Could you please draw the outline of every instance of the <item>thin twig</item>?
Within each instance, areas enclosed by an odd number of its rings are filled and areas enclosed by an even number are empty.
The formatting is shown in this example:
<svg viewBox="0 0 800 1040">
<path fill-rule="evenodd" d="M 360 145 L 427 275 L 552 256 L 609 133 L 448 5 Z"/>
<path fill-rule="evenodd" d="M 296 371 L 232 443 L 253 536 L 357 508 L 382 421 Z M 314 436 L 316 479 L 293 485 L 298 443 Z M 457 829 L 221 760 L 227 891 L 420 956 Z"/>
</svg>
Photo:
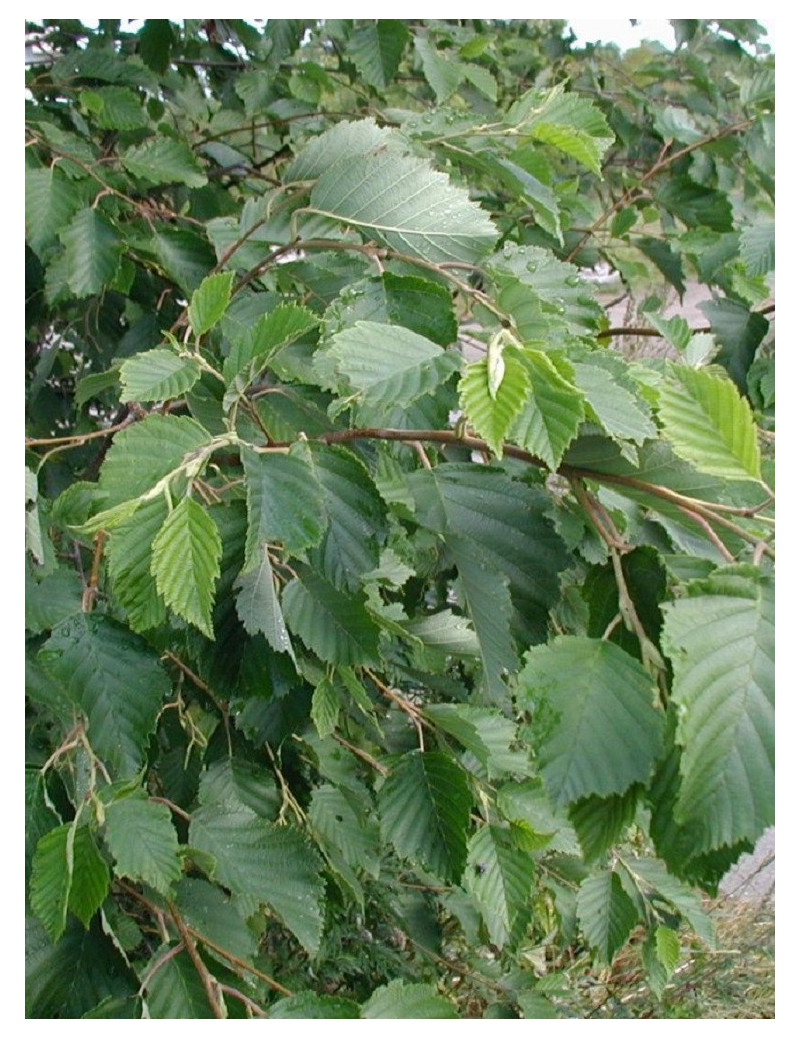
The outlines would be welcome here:
<svg viewBox="0 0 800 1040">
<path fill-rule="evenodd" d="M 219 984 L 216 979 L 207 968 L 199 954 L 195 941 L 181 915 L 174 903 L 168 901 L 168 909 L 182 940 L 184 946 L 192 961 L 196 971 L 203 984 L 209 1004 L 216 1019 L 227 1019 L 227 1013 L 219 991 Z"/>
</svg>

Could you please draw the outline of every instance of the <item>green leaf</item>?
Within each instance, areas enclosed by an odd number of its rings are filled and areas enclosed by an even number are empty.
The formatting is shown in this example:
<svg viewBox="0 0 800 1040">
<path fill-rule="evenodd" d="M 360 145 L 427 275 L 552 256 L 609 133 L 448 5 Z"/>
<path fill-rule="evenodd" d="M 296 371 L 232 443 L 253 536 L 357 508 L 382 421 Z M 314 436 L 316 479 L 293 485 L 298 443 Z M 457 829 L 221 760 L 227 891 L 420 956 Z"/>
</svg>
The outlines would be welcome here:
<svg viewBox="0 0 800 1040">
<path fill-rule="evenodd" d="M 403 21 L 390 19 L 379 19 L 375 23 L 368 25 L 354 33 L 348 41 L 347 51 L 364 81 L 376 88 L 383 88 L 390 84 L 396 72 L 404 50 L 409 38 L 409 31 Z"/>
<path fill-rule="evenodd" d="M 284 616 L 291 631 L 299 636 L 305 645 L 324 661 L 340 665 L 376 665 L 378 660 L 378 629 L 365 607 L 364 595 L 351 596 L 342 592 L 307 568 L 297 566 L 297 577 L 288 584 L 283 595 Z"/>
<path fill-rule="evenodd" d="M 631 240 L 675 289 L 682 298 L 686 292 L 683 267 L 681 257 L 672 247 L 669 242 L 651 237 L 638 237 Z"/>
<path fill-rule="evenodd" d="M 228 393 L 238 395 L 255 379 L 271 357 L 282 347 L 300 338 L 315 329 L 320 320 L 311 310 L 296 304 L 281 304 L 273 310 L 263 316 L 240 337 L 230 333 L 233 342 L 230 352 L 224 362 L 223 373 L 228 384 Z"/>
<path fill-rule="evenodd" d="M 164 496 L 159 496 L 138 506 L 134 514 L 117 525 L 107 543 L 106 554 L 108 570 L 115 596 L 126 612 L 128 624 L 134 631 L 141 632 L 159 625 L 166 617 L 166 607 L 158 592 L 151 571 L 153 541 L 167 518 L 167 504 Z"/>
<path fill-rule="evenodd" d="M 228 308 L 232 289 L 234 276 L 233 272 L 221 272 L 206 277 L 192 295 L 189 306 L 189 322 L 196 337 L 203 335 L 219 323 Z"/>
<path fill-rule="evenodd" d="M 699 306 L 709 321 L 714 337 L 721 346 L 715 358 L 715 362 L 723 366 L 743 394 L 747 393 L 747 376 L 759 346 L 769 330 L 769 322 L 763 315 L 751 312 L 745 305 L 735 300 L 724 298 L 702 302 Z"/>
<path fill-rule="evenodd" d="M 234 586 L 239 589 L 236 599 L 236 611 L 248 634 L 253 635 L 260 632 L 264 635 L 272 648 L 279 652 L 287 652 L 294 660 L 294 653 L 278 599 L 273 571 L 268 550 L 264 546 L 255 565 L 240 574 Z"/>
<path fill-rule="evenodd" d="M 100 486 L 107 495 L 107 506 L 127 502 L 144 494 L 168 474 L 179 468 L 181 464 L 211 442 L 211 437 L 201 425 L 189 417 L 154 414 L 116 434 L 101 469 Z"/>
<path fill-rule="evenodd" d="M 325 530 L 326 522 L 324 493 L 308 460 L 298 453 L 258 453 L 243 447 L 242 457 L 247 483 L 248 530 L 246 554 L 248 568 L 259 562 L 264 542 L 282 542 L 290 553 L 295 554 L 319 543 Z"/>
<path fill-rule="evenodd" d="M 209 766 L 200 779 L 199 800 L 203 806 L 223 806 L 233 810 L 246 809 L 265 819 L 274 819 L 278 812 L 280 804 L 273 775 L 263 767 L 246 759 L 228 758 L 216 762 Z"/>
<path fill-rule="evenodd" d="M 38 919 L 26 915 L 25 962 L 25 1011 L 28 1018 L 78 1018 L 93 1009 L 105 999 L 130 997 L 136 992 L 138 981 L 108 937 L 95 924 L 87 931 L 76 921 L 69 921 L 62 938 L 52 945 Z"/>
<path fill-rule="evenodd" d="M 663 645 L 672 662 L 674 673 L 673 698 L 681 707 L 677 738 L 682 747 L 680 796 L 675 811 L 679 822 L 692 822 L 701 828 L 701 850 L 709 850 L 745 839 L 755 841 L 774 819 L 774 590 L 772 580 L 748 569 L 724 568 L 705 581 L 691 584 L 689 597 L 664 606 Z"/>
<path fill-rule="evenodd" d="M 40 633 L 53 628 L 62 620 L 82 609 L 82 587 L 79 575 L 75 571 L 59 570 L 45 576 L 40 582 L 36 582 L 26 574 L 25 593 L 25 626 L 29 631 Z"/>
<path fill-rule="evenodd" d="M 507 577 L 514 610 L 514 630 L 523 633 L 529 644 L 546 639 L 548 610 L 560 594 L 558 574 L 567 565 L 568 559 L 563 543 L 544 514 L 551 504 L 549 498 L 537 490 L 511 479 L 497 467 L 447 463 L 410 475 L 408 483 L 416 504 L 416 519 L 421 525 L 441 537 L 461 568 L 463 581 L 469 565 L 474 600 L 480 598 L 488 617 L 504 600 L 502 576 Z M 471 606 L 470 610 L 480 639 L 481 633 Z M 494 593 L 488 586 L 494 576 Z M 515 668 L 515 659 L 504 667 Z"/>
<path fill-rule="evenodd" d="M 656 201 L 685 224 L 690 229 L 699 225 L 720 232 L 732 231 L 732 208 L 728 197 L 722 192 L 697 183 L 687 176 L 673 176 L 661 182 L 655 192 Z"/>
<path fill-rule="evenodd" d="M 52 941 L 56 942 L 63 933 L 66 926 L 69 896 L 72 879 L 72 865 L 68 855 L 68 845 L 74 841 L 74 829 L 71 824 L 64 824 L 49 831 L 39 840 L 33 860 L 30 894 L 31 907 L 46 929 Z"/>
<path fill-rule="evenodd" d="M 194 500 L 187 496 L 172 510 L 154 540 L 151 569 L 159 593 L 168 607 L 195 626 L 210 638 L 214 638 L 211 611 L 213 605 L 215 580 L 219 577 L 222 542 L 215 522 L 206 510 Z"/>
<path fill-rule="evenodd" d="M 399 855 L 412 861 L 445 881 L 457 881 L 463 871 L 467 855 L 466 832 L 473 798 L 463 772 L 450 756 L 440 752 L 411 751 L 402 756 L 394 766 L 379 792 L 378 800 L 383 836 L 392 843 Z"/>
<path fill-rule="evenodd" d="M 154 236 L 153 242 L 156 254 L 167 275 L 178 284 L 184 292 L 191 293 L 197 288 L 216 262 L 214 252 L 207 240 L 196 233 L 183 228 L 177 228 L 161 225 Z"/>
<path fill-rule="evenodd" d="M 326 677 L 321 680 L 314 689 L 311 708 L 311 718 L 321 738 L 325 738 L 333 733 L 337 725 L 342 706 L 340 698 L 336 688 L 332 681 Z"/>
<path fill-rule="evenodd" d="M 519 767 L 519 756 L 509 748 L 516 739 L 516 728 L 513 722 L 495 710 L 469 705 L 443 703 L 429 705 L 425 710 L 425 714 L 438 727 L 458 740 L 486 768 L 489 779 L 494 779 Z"/>
<path fill-rule="evenodd" d="M 472 263 L 484 256 L 495 244 L 497 233 L 489 218 L 462 188 L 452 185 L 444 174 L 434 171 L 425 160 L 388 153 L 345 157 L 328 168 L 318 179 L 311 194 L 310 205 L 311 211 L 351 225 L 370 237 L 376 237 L 389 248 L 435 263 L 455 261 Z"/>
<path fill-rule="evenodd" d="M 109 891 L 110 883 L 110 874 L 108 865 L 95 844 L 90 827 L 81 826 L 76 829 L 71 851 L 67 842 L 67 857 L 72 859 L 68 868 L 71 874 L 71 883 L 68 906 L 70 911 L 76 915 L 86 929 L 91 919 L 104 902 Z"/>
<path fill-rule="evenodd" d="M 55 630 L 40 652 L 40 659 L 47 672 L 62 683 L 64 689 L 85 715 L 88 723 L 87 734 L 94 751 L 119 778 L 136 776 L 142 763 L 146 746 L 154 729 L 161 706 L 171 689 L 170 679 L 162 668 L 157 654 L 138 636 L 116 621 L 101 615 L 84 613 L 70 618 Z"/>
<path fill-rule="evenodd" d="M 533 863 L 530 855 L 514 845 L 510 829 L 487 825 L 479 829 L 470 840 L 467 867 L 464 876 L 464 884 L 478 905 L 492 943 L 502 950 L 507 945 L 516 946 L 523 936 L 531 917 L 532 907 Z"/>
<path fill-rule="evenodd" d="M 70 181 L 58 166 L 43 168 L 25 169 L 25 210 L 26 238 L 34 252 L 41 257 L 53 246 L 57 244 L 57 235 L 70 221 L 82 202 L 80 196 Z"/>
<path fill-rule="evenodd" d="M 155 952 L 149 964 L 144 966 L 145 989 L 149 1016 L 154 1019 L 209 1019 L 214 1017 L 203 982 L 188 954 L 184 951 L 165 959 L 168 947 L 160 947 Z"/>
<path fill-rule="evenodd" d="M 316 993 L 310 990 L 282 998 L 269 1006 L 269 1019 L 357 1019 L 361 1017 L 359 1005 L 353 1001 L 345 998 Z"/>
<path fill-rule="evenodd" d="M 364 818 L 362 813 L 356 811 L 351 801 L 341 790 L 324 783 L 313 792 L 308 812 L 309 821 L 317 837 L 325 845 L 332 846 L 340 851 L 346 863 L 359 873 L 362 869 L 377 879 L 380 872 L 379 829 L 376 820 Z"/>
<path fill-rule="evenodd" d="M 361 1017 L 367 1019 L 453 1019 L 458 1017 L 455 1006 L 446 998 L 438 994 L 432 985 L 410 983 L 400 979 L 396 979 L 386 985 L 378 988 L 362 1006 Z"/>
<path fill-rule="evenodd" d="M 44 925 L 54 943 L 61 937 L 66 927 L 68 908 L 80 919 L 85 928 L 106 897 L 109 885 L 108 867 L 97 849 L 87 826 L 75 827 L 74 822 L 54 828 L 39 840 L 33 859 L 30 893 L 31 907 Z"/>
<path fill-rule="evenodd" d="M 624 828 L 632 823 L 639 801 L 641 790 L 638 785 L 633 785 L 621 795 L 613 795 L 603 798 L 591 795 L 572 804 L 569 809 L 569 818 L 578 836 L 583 853 L 587 863 L 595 860 L 609 849 L 620 837 Z"/>
<path fill-rule="evenodd" d="M 448 550 L 457 568 L 459 580 L 458 589 L 459 604 L 471 618 L 478 641 L 479 651 L 483 672 L 481 687 L 488 702 L 502 704 L 507 698 L 506 676 L 517 668 L 518 656 L 512 633 L 512 625 L 515 618 L 509 580 L 498 574 L 496 560 L 468 538 L 450 535 L 447 539 Z"/>
<path fill-rule="evenodd" d="M 645 440 L 656 436 L 657 430 L 645 405 L 615 379 L 612 373 L 596 365 L 578 363 L 573 366 L 575 382 L 584 395 L 586 402 L 595 414 L 603 427 L 613 436 L 632 441 L 641 445 Z"/>
<path fill-rule="evenodd" d="M 122 384 L 121 402 L 141 401 L 166 401 L 179 397 L 194 385 L 201 375 L 201 369 L 199 363 L 191 357 L 181 357 L 172 351 L 164 349 L 155 349 L 135 356 L 125 361 L 120 368 L 120 380 Z"/>
<path fill-rule="evenodd" d="M 105 86 L 90 90 L 85 89 L 80 92 L 80 104 L 84 111 L 91 113 L 100 127 L 111 130 L 135 130 L 145 128 L 148 124 L 148 117 L 143 108 L 140 95 L 127 87 L 117 86 Z"/>
<path fill-rule="evenodd" d="M 459 383 L 459 402 L 470 423 L 498 457 L 502 457 L 504 440 L 526 402 L 531 389 L 526 366 L 512 349 L 506 349 L 502 361 L 503 371 L 498 387 L 494 385 L 488 357 L 468 365 Z"/>
<path fill-rule="evenodd" d="M 286 182 L 309 181 L 318 177 L 340 159 L 361 155 L 387 147 L 398 152 L 403 146 L 402 138 L 393 130 L 378 126 L 373 118 L 354 121 L 342 121 L 309 141 L 285 171 L 284 178 Z"/>
<path fill-rule="evenodd" d="M 662 746 L 663 716 L 655 706 L 656 692 L 651 678 L 640 664 L 614 644 L 579 636 L 558 636 L 551 644 L 530 649 L 518 680 L 521 702 L 540 715 L 548 729 L 539 752 L 540 767 L 555 805 L 564 805 L 590 795 L 622 794 L 634 783 L 647 781 Z"/>
<path fill-rule="evenodd" d="M 424 76 L 436 96 L 437 103 L 441 105 L 452 95 L 464 78 L 463 64 L 454 59 L 452 55 L 439 52 L 435 45 L 422 34 L 416 34 L 414 40 L 414 48 L 417 56 L 421 62 Z"/>
<path fill-rule="evenodd" d="M 587 98 L 574 93 L 564 93 L 561 85 L 550 91 L 535 108 L 533 117 L 527 122 L 525 129 L 534 139 L 548 144 L 573 157 L 598 176 L 602 178 L 601 160 L 605 152 L 614 143 L 614 137 L 601 111 Z"/>
<path fill-rule="evenodd" d="M 593 289 L 574 265 L 556 259 L 550 251 L 536 246 L 517 246 L 507 243 L 502 251 L 494 255 L 487 263 L 487 271 L 499 290 L 498 302 L 515 320 L 518 335 L 525 341 L 537 341 L 535 345 L 546 350 L 546 341 L 553 339 L 553 329 L 559 327 L 577 335 L 599 332 L 605 317 L 603 309 L 594 297 Z M 560 341 L 555 338 L 555 346 L 560 346 Z"/>
<path fill-rule="evenodd" d="M 316 481 L 322 489 L 324 508 L 329 524 L 320 544 L 307 554 L 309 563 L 338 588 L 355 590 L 360 587 L 362 575 L 374 569 L 379 564 L 379 547 L 386 534 L 385 506 L 366 467 L 354 453 L 342 447 L 302 441 L 294 449 L 299 457 L 310 463 Z"/>
<path fill-rule="evenodd" d="M 580 885 L 577 904 L 578 919 L 585 937 L 604 962 L 610 964 L 615 954 L 622 946 L 638 920 L 638 915 L 635 905 L 625 891 L 617 874 L 612 872 L 605 873 L 587 878 Z"/>
<path fill-rule="evenodd" d="M 140 789 L 133 794 L 111 802 L 105 809 L 105 840 L 116 864 L 115 875 L 145 882 L 163 895 L 168 895 L 173 884 L 182 875 L 178 840 L 168 807 L 148 799 Z"/>
<path fill-rule="evenodd" d="M 167 69 L 173 41 L 172 26 L 168 19 L 146 19 L 138 34 L 138 52 L 143 61 L 154 71 L 159 74 L 165 73 Z"/>
<path fill-rule="evenodd" d="M 749 405 L 739 394 L 733 382 L 709 371 L 673 365 L 670 370 L 671 378 L 659 384 L 659 416 L 676 453 L 705 472 L 730 479 L 760 479 L 760 455 L 757 430 Z"/>
<path fill-rule="evenodd" d="M 278 826 L 259 819 L 250 809 L 233 810 L 224 805 L 208 805 L 193 813 L 189 829 L 189 844 L 214 857 L 214 878 L 240 899 L 249 916 L 261 903 L 269 905 L 312 956 L 317 953 L 322 933 L 324 884 L 321 874 L 322 863 L 318 854 L 292 826 Z"/>
<path fill-rule="evenodd" d="M 80 209 L 71 222 L 60 234 L 64 247 L 64 259 L 68 272 L 67 280 L 72 293 L 79 298 L 97 294 L 112 280 L 118 267 L 122 248 L 122 243 L 113 225 L 95 209 Z"/>
<path fill-rule="evenodd" d="M 166 137 L 157 137 L 128 148 L 121 157 L 122 165 L 135 177 L 153 184 L 166 184 L 179 183 L 191 188 L 200 188 L 207 184 L 207 178 L 187 142 Z"/>
<path fill-rule="evenodd" d="M 184 876 L 176 886 L 174 901 L 187 924 L 216 945 L 241 958 L 252 958 L 256 952 L 259 938 L 249 927 L 239 912 L 235 901 L 217 886 L 200 878 Z"/>
<path fill-rule="evenodd" d="M 692 340 L 692 331 L 686 319 L 679 315 L 669 318 L 665 318 L 653 312 L 647 312 L 647 319 L 663 337 L 680 351 L 686 351 Z"/>
<path fill-rule="evenodd" d="M 442 346 L 454 344 L 458 337 L 458 325 L 454 314 L 452 298 L 446 287 L 425 278 L 408 275 L 397 275 L 387 270 L 381 278 L 385 293 L 387 317 L 392 324 L 401 325 Z"/>
<path fill-rule="evenodd" d="M 337 373 L 345 378 L 356 395 L 356 399 L 372 411 L 397 407 L 406 407 L 422 395 L 432 393 L 450 374 L 458 369 L 461 359 L 453 352 L 446 352 L 435 343 L 406 328 L 369 321 L 361 321 L 332 337 L 330 353 L 336 362 Z"/>
<path fill-rule="evenodd" d="M 579 427 L 585 416 L 585 410 L 581 392 L 562 376 L 544 352 L 531 350 L 525 350 L 522 356 L 531 390 L 522 412 L 512 428 L 511 439 L 516 443 L 541 459 L 554 471 L 560 465 L 564 452 L 577 433 Z"/>
<path fill-rule="evenodd" d="M 746 228 L 742 231 L 740 241 L 740 253 L 744 262 L 747 273 L 752 276 L 766 275 L 775 269 L 775 222 L 771 221 Z"/>
</svg>

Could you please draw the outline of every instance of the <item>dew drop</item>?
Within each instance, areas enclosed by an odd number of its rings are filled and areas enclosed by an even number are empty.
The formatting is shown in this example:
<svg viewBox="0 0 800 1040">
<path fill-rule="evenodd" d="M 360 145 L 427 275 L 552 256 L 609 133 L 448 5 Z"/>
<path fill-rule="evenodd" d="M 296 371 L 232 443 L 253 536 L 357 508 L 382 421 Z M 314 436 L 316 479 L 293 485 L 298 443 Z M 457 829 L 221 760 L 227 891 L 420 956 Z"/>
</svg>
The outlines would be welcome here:
<svg viewBox="0 0 800 1040">
<path fill-rule="evenodd" d="M 538 268 L 538 264 L 533 261 L 529 261 L 526 265 L 526 269 L 531 273 L 535 273 Z"/>
</svg>

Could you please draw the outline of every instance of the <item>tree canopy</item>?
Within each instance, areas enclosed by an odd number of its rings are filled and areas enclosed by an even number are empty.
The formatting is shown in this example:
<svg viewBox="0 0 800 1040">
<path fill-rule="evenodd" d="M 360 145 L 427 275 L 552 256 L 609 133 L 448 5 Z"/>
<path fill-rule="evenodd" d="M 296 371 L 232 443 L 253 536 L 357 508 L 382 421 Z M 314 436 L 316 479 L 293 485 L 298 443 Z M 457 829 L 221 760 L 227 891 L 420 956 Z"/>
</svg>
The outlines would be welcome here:
<svg viewBox="0 0 800 1040">
<path fill-rule="evenodd" d="M 26 24 L 26 1015 L 36 1018 L 450 1018 L 570 1016 L 578 975 L 634 944 L 651 988 L 663 991 L 687 936 L 714 943 L 701 899 L 774 820 L 774 61 L 755 20 L 675 20 L 676 47 L 577 47 L 564 22 L 471 20 L 50 20 Z M 702 321 L 690 321 L 672 306 L 700 285 Z"/>
</svg>

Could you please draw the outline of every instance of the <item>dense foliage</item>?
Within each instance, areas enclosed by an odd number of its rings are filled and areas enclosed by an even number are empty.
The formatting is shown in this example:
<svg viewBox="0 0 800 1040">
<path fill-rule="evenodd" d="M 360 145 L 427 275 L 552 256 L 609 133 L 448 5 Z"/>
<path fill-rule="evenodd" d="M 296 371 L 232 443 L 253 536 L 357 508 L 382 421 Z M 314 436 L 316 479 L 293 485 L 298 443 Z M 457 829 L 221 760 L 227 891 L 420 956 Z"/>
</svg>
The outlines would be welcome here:
<svg viewBox="0 0 800 1040">
<path fill-rule="evenodd" d="M 774 342 L 770 323 L 774 238 L 774 65 L 754 21 L 676 21 L 677 48 L 574 48 L 566 24 L 552 21 L 109 21 L 27 24 L 26 247 L 27 1014 L 31 1017 L 543 1017 L 568 1014 L 581 973 L 636 943 L 651 987 L 662 991 L 689 936 L 713 942 L 700 899 L 773 820 Z M 663 350 L 628 352 L 587 272 L 603 262 L 620 275 L 616 294 L 637 301 L 636 335 Z M 698 282 L 712 289 L 701 329 L 664 312 L 667 301 Z"/>
</svg>

